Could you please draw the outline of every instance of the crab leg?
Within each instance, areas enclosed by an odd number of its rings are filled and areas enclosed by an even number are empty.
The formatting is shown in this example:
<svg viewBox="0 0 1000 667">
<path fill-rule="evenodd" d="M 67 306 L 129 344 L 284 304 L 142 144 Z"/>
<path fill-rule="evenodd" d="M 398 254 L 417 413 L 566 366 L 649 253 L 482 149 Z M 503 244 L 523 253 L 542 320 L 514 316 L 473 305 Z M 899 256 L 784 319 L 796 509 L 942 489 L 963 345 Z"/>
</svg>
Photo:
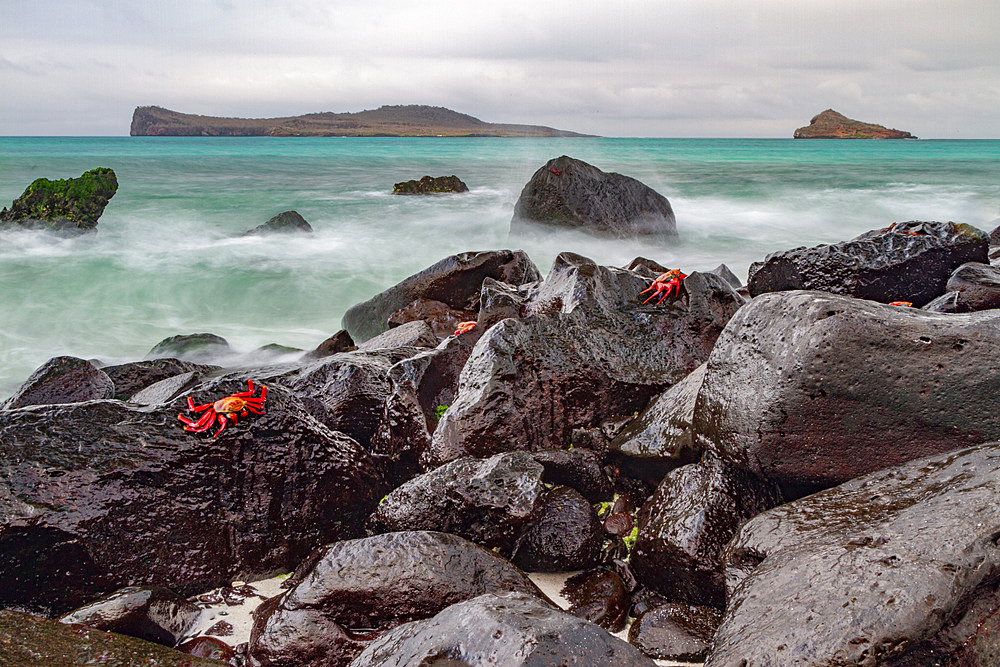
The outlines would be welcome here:
<svg viewBox="0 0 1000 667">
<path fill-rule="evenodd" d="M 197 412 L 205 409 L 214 405 L 214 403 L 210 403 L 200 406 L 196 406 L 193 404 L 193 400 L 190 395 L 187 400 L 188 402 L 189 410 L 193 412 Z"/>
<path fill-rule="evenodd" d="M 227 419 L 225 415 L 220 414 L 218 417 L 220 424 L 218 431 L 212 436 L 214 438 L 219 436 L 225 428 L 227 423 Z M 232 416 L 233 420 L 235 424 L 235 416 Z"/>
<path fill-rule="evenodd" d="M 245 404 L 244 408 L 255 414 L 264 414 L 266 413 L 262 411 L 255 408 L 259 407 L 263 407 L 261 406 L 253 406 L 249 404 Z"/>
<path fill-rule="evenodd" d="M 187 430 L 192 432 L 199 433 L 203 432 L 207 430 L 214 424 L 215 420 L 216 413 L 212 412 L 213 413 L 208 413 L 209 418 L 204 424 L 199 423 L 198 427 L 183 427 Z M 221 415 L 218 416 L 221 418 Z"/>
<path fill-rule="evenodd" d="M 201 430 L 205 430 L 213 423 L 214 415 L 214 411 L 208 411 L 203 414 L 197 421 L 191 424 L 191 427 L 196 428 L 201 428 Z M 190 430 L 187 426 L 186 429 Z"/>
<path fill-rule="evenodd" d="M 255 392 L 252 380 L 249 379 L 247 380 L 249 389 L 246 391 L 233 394 L 230 396 L 239 397 L 243 397 L 250 396 Z"/>
<path fill-rule="evenodd" d="M 206 415 L 202 415 L 200 419 L 197 421 L 188 418 L 181 413 L 178 415 L 178 419 L 190 426 L 195 426 L 199 424 L 201 420 L 205 419 Z"/>
</svg>

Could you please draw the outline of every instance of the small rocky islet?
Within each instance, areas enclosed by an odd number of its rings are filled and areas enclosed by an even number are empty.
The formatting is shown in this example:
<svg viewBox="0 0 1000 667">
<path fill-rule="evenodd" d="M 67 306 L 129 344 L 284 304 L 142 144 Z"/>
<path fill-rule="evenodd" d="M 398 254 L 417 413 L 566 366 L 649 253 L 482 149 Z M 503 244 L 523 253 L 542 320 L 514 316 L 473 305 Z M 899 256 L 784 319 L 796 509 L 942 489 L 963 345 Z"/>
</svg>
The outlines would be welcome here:
<svg viewBox="0 0 1000 667">
<path fill-rule="evenodd" d="M 0 409 L 0 614 L 0 658 L 15 664 L 53 664 L 55 654 L 89 660 L 97 649 L 123 664 L 398 665 L 443 661 L 465 665 L 651 665 L 656 660 L 704 661 L 708 665 L 995 665 L 999 642 L 1000 421 L 993 399 L 1000 387 L 1000 272 L 989 264 L 990 235 L 964 223 L 914 221 L 886 224 L 841 243 L 774 253 L 752 267 L 746 288 L 725 268 L 681 274 L 676 292 L 646 294 L 669 269 L 641 256 L 623 267 L 603 266 L 575 253 L 561 253 L 545 276 L 522 251 L 498 250 L 454 254 L 347 311 L 341 330 L 312 350 L 238 353 L 213 334 L 181 335 L 161 342 L 142 360 L 115 366 L 60 356 L 42 365 Z M 632 233 L 676 234 L 671 211 L 635 185 L 563 156 L 541 167 L 516 208 L 522 221 L 539 201 L 540 224 L 563 224 L 589 210 L 613 220 L 596 233 L 624 234 L 629 216 L 640 222 Z M 241 582 L 290 572 L 283 591 L 257 607 L 250 636 L 233 648 L 229 623 L 196 633 L 199 593 L 218 587 L 239 598 Z M 196 402 L 263 395 L 262 410 L 191 433 L 178 418 Z M 580 572 L 566 581 L 564 611 L 524 572 Z M 254 232 L 304 231 L 295 215 Z"/>
</svg>

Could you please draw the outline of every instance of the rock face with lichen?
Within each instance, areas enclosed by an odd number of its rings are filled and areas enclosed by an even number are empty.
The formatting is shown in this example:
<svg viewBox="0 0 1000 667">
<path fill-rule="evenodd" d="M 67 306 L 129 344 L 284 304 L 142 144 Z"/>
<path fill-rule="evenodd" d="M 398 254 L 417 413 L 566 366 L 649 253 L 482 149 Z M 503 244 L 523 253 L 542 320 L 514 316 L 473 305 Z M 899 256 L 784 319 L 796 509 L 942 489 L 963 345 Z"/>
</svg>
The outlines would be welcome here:
<svg viewBox="0 0 1000 667">
<path fill-rule="evenodd" d="M 415 195 L 468 192 L 468 186 L 455 175 L 448 176 L 434 177 L 427 175 L 418 180 L 411 180 L 394 184 L 393 189 L 393 194 L 400 195 Z"/>
<path fill-rule="evenodd" d="M 96 230 L 97 222 L 107 204 L 117 191 L 118 183 L 114 171 L 104 166 L 83 173 L 80 177 L 56 180 L 41 178 L 35 180 L 11 206 L 0 211 L 0 230 L 15 228 L 43 229 L 51 231 L 77 233 Z"/>
<path fill-rule="evenodd" d="M 812 118 L 809 125 L 796 129 L 793 136 L 796 139 L 917 139 L 910 132 L 887 128 L 881 125 L 873 124 L 850 119 L 830 108 Z"/>
</svg>

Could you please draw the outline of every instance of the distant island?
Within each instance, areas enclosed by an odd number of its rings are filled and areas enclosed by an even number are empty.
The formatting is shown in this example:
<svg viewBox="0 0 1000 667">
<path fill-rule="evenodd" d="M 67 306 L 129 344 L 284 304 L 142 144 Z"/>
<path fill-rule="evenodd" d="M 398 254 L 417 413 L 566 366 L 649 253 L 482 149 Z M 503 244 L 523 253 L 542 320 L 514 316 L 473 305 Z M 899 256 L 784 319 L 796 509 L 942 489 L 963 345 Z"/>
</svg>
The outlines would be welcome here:
<svg viewBox="0 0 1000 667">
<path fill-rule="evenodd" d="M 882 125 L 872 124 L 850 119 L 830 108 L 812 118 L 809 125 L 795 130 L 793 137 L 797 139 L 917 139 L 909 132 L 886 128 Z"/>
<path fill-rule="evenodd" d="M 429 136 L 464 137 L 580 137 L 593 136 L 541 126 L 487 123 L 471 116 L 441 107 L 418 105 L 398 105 L 352 113 L 323 112 L 283 118 L 227 118 L 180 113 L 156 106 L 143 106 L 135 108 L 130 129 L 130 136 L 207 136 L 230 137 L 271 136 L 280 137 L 406 137 Z"/>
</svg>

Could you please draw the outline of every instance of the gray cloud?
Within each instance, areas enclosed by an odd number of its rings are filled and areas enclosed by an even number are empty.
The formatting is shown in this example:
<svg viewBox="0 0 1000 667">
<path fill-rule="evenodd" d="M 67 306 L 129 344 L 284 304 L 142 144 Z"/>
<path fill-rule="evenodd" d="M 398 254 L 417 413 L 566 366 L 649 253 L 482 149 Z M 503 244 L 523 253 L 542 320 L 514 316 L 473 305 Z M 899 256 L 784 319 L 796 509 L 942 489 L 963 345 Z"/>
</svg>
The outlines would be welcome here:
<svg viewBox="0 0 1000 667">
<path fill-rule="evenodd" d="M 194 113 L 252 116 L 289 115 L 323 110 L 350 111 L 386 104 L 421 103 L 447 106 L 491 121 L 536 123 L 606 135 L 661 136 L 786 136 L 817 112 L 833 106 L 847 115 L 910 130 L 921 136 L 1000 137 L 1000 66 L 996 57 L 1000 4 L 975 0 L 937 1 L 783 0 L 737 3 L 721 0 L 528 2 L 482 3 L 446 1 L 415 3 L 250 0 L 150 3 L 56 0 L 28 3 L 0 0 L 4 20 L 0 28 L 0 134 L 125 134 L 135 105 L 156 104 Z"/>
</svg>

